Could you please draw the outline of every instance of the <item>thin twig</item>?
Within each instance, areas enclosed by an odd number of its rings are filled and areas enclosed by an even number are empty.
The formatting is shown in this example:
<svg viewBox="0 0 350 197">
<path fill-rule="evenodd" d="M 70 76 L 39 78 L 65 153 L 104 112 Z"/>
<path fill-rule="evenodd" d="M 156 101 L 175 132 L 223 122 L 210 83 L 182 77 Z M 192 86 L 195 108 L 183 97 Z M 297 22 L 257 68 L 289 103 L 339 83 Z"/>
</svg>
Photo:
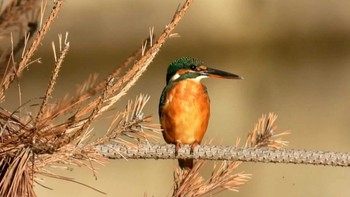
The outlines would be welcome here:
<svg viewBox="0 0 350 197">
<path fill-rule="evenodd" d="M 166 27 L 163 32 L 157 40 L 145 53 L 132 67 L 132 68 L 114 83 L 112 88 L 110 88 L 109 95 L 117 95 L 113 101 L 114 103 L 118 101 L 121 97 L 125 95 L 127 91 L 131 88 L 147 68 L 153 60 L 155 56 L 158 52 L 162 46 L 170 36 L 172 31 L 174 30 L 176 26 L 180 21 L 190 6 L 193 0 L 187 0 L 180 10 L 175 13 L 174 17 L 170 23 Z M 88 111 L 94 107 L 94 102 L 92 102 L 87 106 L 79 111 Z M 110 78 L 114 78 L 112 75 Z"/>
<path fill-rule="evenodd" d="M 37 115 L 35 124 L 37 124 L 40 122 L 45 111 L 45 108 L 47 104 L 49 99 L 51 98 L 53 90 L 57 80 L 58 74 L 60 70 L 62 63 L 69 49 L 69 42 L 66 42 L 65 41 L 63 51 L 61 47 L 60 48 L 60 53 L 58 58 L 57 58 L 54 43 L 53 45 L 53 49 L 55 57 L 55 67 L 52 73 L 52 74 L 47 90 L 41 105 L 39 111 L 38 115 Z M 63 37 L 59 36 L 59 46 L 62 46 L 62 38 Z"/>
</svg>

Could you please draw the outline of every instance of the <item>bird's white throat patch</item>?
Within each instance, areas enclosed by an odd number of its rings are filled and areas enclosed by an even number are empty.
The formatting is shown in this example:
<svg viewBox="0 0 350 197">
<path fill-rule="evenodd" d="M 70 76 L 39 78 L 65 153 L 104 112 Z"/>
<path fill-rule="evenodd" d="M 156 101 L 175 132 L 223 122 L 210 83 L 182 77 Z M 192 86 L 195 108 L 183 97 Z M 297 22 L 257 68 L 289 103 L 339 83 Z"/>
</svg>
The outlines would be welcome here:
<svg viewBox="0 0 350 197">
<path fill-rule="evenodd" d="M 198 76 L 195 78 L 191 78 L 191 80 L 194 80 L 198 82 L 202 79 L 204 78 L 208 78 L 208 76 L 206 76 L 200 75 L 202 76 Z M 170 80 L 171 82 L 177 80 L 181 75 L 180 76 L 177 72 L 175 75 L 174 74 Z"/>
<path fill-rule="evenodd" d="M 198 77 L 191 79 L 199 82 L 201 79 L 208 78 L 208 76 L 198 76 Z"/>
</svg>

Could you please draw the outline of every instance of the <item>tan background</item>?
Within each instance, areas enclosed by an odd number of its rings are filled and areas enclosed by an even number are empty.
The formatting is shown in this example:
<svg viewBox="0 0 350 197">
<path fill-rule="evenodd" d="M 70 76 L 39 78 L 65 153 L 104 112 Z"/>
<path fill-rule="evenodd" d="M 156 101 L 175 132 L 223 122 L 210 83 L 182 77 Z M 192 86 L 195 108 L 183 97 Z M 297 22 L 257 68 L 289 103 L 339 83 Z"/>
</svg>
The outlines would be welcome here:
<svg viewBox="0 0 350 197">
<path fill-rule="evenodd" d="M 212 102 L 212 116 L 205 139 L 214 138 L 216 144 L 232 145 L 238 137 L 245 138 L 248 131 L 252 129 L 258 117 L 267 112 L 274 112 L 279 115 L 278 124 L 280 130 L 291 130 L 293 134 L 287 137 L 290 142 L 289 148 L 337 151 L 349 151 L 350 127 L 349 113 L 350 101 L 350 1 L 308 0 L 265 1 L 257 0 L 224 0 L 220 1 L 203 0 L 195 1 L 187 14 L 176 30 L 182 37 L 168 41 L 140 81 L 119 104 L 122 109 L 128 99 L 134 98 L 139 92 L 151 95 L 151 99 L 146 108 L 145 113 L 154 115 L 154 122 L 158 123 L 157 109 L 159 96 L 164 85 L 167 65 L 175 58 L 183 56 L 197 57 L 211 66 L 244 76 L 245 80 L 240 81 L 220 80 L 205 80 Z M 180 1 L 151 1 L 109 0 L 99 1 L 67 0 L 54 26 L 36 56 L 44 56 L 42 65 L 33 65 L 21 81 L 23 100 L 43 95 L 52 67 L 53 58 L 50 43 L 57 38 L 57 33 L 69 32 L 71 49 L 65 61 L 54 96 L 61 96 L 67 91 L 74 92 L 76 84 L 80 83 L 92 72 L 100 73 L 101 78 L 106 76 L 141 44 L 141 40 L 147 36 L 149 27 L 154 26 L 157 36 L 170 20 Z M 253 179 L 241 188 L 239 193 L 223 192 L 220 196 L 349 196 L 350 171 L 346 168 L 319 167 L 299 165 L 263 164 L 248 163 L 243 165 L 238 169 L 253 174 Z M 170 191 L 175 161 L 113 161 L 104 167 L 100 166 L 97 182 L 90 171 L 83 169 L 75 169 L 71 172 L 55 171 L 102 190 L 110 196 L 143 196 L 145 192 L 150 196 L 165 196 Z M 87 188 L 68 182 L 45 179 L 45 185 L 55 190 L 51 191 L 38 186 L 37 191 L 40 196 L 104 196 Z M 100 123 L 94 130 L 103 132 L 104 124 Z M 15 97 L 16 91 L 13 87 L 9 95 Z M 10 104 L 17 105 L 16 99 L 12 99 Z"/>
</svg>

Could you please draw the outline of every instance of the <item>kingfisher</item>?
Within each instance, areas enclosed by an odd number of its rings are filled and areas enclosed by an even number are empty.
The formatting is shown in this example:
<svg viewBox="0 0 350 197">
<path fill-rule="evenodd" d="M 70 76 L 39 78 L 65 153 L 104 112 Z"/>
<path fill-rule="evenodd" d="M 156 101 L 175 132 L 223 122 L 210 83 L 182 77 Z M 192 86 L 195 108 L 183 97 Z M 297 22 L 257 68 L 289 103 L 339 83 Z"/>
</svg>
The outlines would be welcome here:
<svg viewBox="0 0 350 197">
<path fill-rule="evenodd" d="M 206 78 L 242 79 L 244 79 L 238 75 L 208 67 L 201 61 L 195 58 L 183 57 L 172 62 L 167 69 L 166 81 L 166 85 L 161 94 L 159 106 L 159 116 L 163 137 L 167 144 L 175 144 L 175 155 L 177 155 L 179 148 L 184 144 L 189 144 L 191 147 L 191 154 L 196 146 L 200 144 L 207 129 L 210 115 L 210 101 L 206 87 L 201 83 L 201 79 Z M 192 169 L 193 165 L 193 159 L 178 159 L 179 165 L 182 169 Z"/>
</svg>

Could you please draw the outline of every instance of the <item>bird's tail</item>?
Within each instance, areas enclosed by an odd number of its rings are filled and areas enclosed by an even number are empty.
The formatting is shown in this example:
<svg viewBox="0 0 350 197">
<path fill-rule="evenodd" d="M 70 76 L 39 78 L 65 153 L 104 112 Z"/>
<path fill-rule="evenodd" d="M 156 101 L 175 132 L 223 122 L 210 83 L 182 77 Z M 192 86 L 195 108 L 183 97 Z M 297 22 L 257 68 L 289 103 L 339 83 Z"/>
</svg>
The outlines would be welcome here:
<svg viewBox="0 0 350 197">
<path fill-rule="evenodd" d="M 185 168 L 189 169 L 192 169 L 193 167 L 193 161 L 194 163 L 193 159 L 178 159 L 179 165 L 181 168 L 182 169 L 187 169 Z"/>
</svg>

